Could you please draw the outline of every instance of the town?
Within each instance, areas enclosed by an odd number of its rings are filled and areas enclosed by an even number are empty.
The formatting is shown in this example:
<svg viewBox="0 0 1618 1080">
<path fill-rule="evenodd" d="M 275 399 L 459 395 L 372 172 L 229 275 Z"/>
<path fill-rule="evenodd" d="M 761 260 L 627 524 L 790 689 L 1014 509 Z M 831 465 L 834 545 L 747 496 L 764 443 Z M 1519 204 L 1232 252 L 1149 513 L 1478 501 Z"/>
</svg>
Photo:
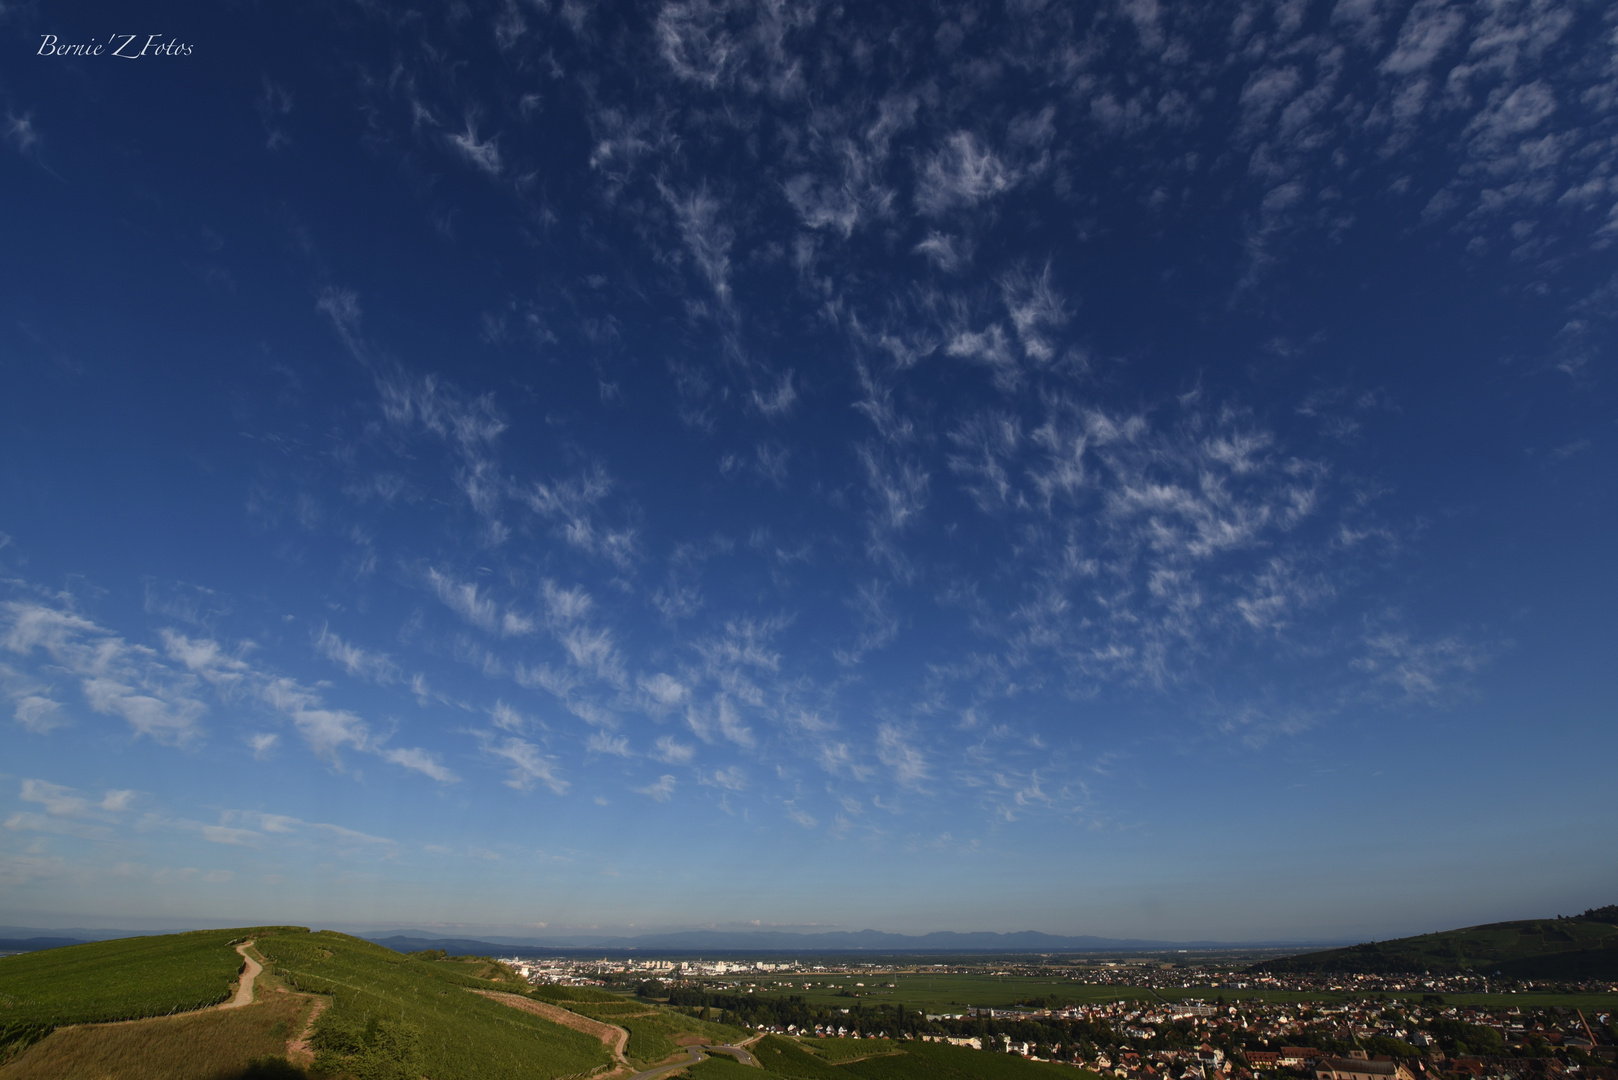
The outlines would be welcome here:
<svg viewBox="0 0 1618 1080">
<path fill-rule="evenodd" d="M 1551 1003 L 1545 998 L 1618 994 L 1612 982 L 1542 983 L 1504 979 L 1475 972 L 1439 975 L 1252 974 L 1247 958 L 1192 961 L 1156 956 L 914 964 L 827 958 L 781 958 L 513 957 L 503 961 L 533 984 L 594 985 L 662 1000 L 695 1014 L 778 1035 L 935 1041 L 1076 1066 L 1125 1080 L 1247 1080 L 1264 1075 L 1333 1080 L 1557 1080 L 1618 1080 L 1618 1033 L 1610 1006 L 1588 1010 Z M 958 995 L 1037 980 L 1072 987 L 1008 1002 L 923 1007 L 917 987 L 958 987 Z"/>
</svg>

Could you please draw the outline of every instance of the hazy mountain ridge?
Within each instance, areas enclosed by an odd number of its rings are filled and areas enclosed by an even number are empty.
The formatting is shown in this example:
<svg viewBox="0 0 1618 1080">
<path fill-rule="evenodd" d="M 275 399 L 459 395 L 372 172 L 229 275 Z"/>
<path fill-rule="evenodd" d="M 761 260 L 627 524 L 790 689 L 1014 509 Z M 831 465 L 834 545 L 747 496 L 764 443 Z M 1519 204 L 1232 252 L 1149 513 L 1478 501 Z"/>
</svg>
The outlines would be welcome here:
<svg viewBox="0 0 1618 1080">
<path fill-rule="evenodd" d="M 1089 935 L 1065 936 L 1032 931 L 1010 933 L 941 931 L 922 935 L 906 935 L 869 930 L 811 933 L 774 931 L 736 932 L 698 930 L 629 936 L 613 935 L 535 938 L 492 936 L 477 938 L 448 937 L 413 929 L 359 936 L 404 953 L 433 947 L 461 953 L 486 953 L 492 950 L 584 950 L 692 952 L 696 951 L 824 953 L 847 952 L 950 953 L 1125 952 L 1176 949 L 1228 949 L 1251 944 L 1207 941 L 1179 942 L 1149 939 L 1115 939 Z"/>
</svg>

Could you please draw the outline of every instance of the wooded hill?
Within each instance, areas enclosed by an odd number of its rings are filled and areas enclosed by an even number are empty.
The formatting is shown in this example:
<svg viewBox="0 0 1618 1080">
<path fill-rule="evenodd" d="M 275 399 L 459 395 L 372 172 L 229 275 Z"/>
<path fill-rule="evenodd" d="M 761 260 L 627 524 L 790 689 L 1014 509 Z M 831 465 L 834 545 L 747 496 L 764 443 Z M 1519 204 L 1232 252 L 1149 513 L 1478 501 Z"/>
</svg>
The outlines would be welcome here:
<svg viewBox="0 0 1618 1080">
<path fill-rule="evenodd" d="M 1335 973 L 1368 974 L 1473 972 L 1510 978 L 1573 981 L 1592 979 L 1618 979 L 1618 905 L 1607 905 L 1576 916 L 1497 923 L 1323 951 L 1265 961 L 1247 969 L 1255 973 Z"/>
</svg>

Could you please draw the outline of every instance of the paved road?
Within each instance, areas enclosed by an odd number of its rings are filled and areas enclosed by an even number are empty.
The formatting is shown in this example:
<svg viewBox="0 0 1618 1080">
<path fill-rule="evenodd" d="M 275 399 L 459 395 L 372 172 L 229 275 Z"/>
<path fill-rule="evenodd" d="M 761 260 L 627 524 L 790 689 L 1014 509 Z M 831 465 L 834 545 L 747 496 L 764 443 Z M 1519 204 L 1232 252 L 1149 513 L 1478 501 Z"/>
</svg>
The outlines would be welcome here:
<svg viewBox="0 0 1618 1080">
<path fill-rule="evenodd" d="M 626 1080 L 654 1080 L 705 1059 L 707 1053 L 724 1053 L 734 1057 L 743 1064 L 757 1067 L 759 1063 L 750 1052 L 741 1046 L 719 1045 L 686 1046 L 687 1060 L 664 1064 L 634 1074 Z"/>
<path fill-rule="evenodd" d="M 714 1052 L 724 1053 L 736 1058 L 741 1064 L 760 1067 L 759 1061 L 743 1046 L 721 1045 L 714 1045 L 701 1048 Z"/>
<path fill-rule="evenodd" d="M 238 989 L 234 999 L 219 1006 L 225 1009 L 237 1008 L 252 1004 L 254 1000 L 254 984 L 257 977 L 262 971 L 262 966 L 245 951 L 255 943 L 249 941 L 237 946 L 236 951 L 245 959 L 246 967 L 241 977 Z"/>
<path fill-rule="evenodd" d="M 628 1080 L 653 1080 L 703 1060 L 704 1056 L 699 1046 L 686 1047 L 688 1055 L 687 1060 L 662 1065 L 633 1074 Z"/>
</svg>

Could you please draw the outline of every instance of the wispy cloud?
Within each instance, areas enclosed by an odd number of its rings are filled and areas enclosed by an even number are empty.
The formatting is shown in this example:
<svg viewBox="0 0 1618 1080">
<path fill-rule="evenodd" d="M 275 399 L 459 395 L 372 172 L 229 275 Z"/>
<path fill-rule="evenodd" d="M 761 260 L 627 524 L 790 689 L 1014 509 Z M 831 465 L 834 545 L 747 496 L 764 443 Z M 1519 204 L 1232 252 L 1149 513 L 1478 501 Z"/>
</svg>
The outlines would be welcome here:
<svg viewBox="0 0 1618 1080">
<path fill-rule="evenodd" d="M 87 706 L 96 713 L 123 718 L 135 732 L 161 742 L 184 744 L 199 738 L 205 706 L 196 696 L 195 681 L 168 668 L 152 649 L 132 643 L 71 610 L 30 601 L 10 601 L 0 605 L 0 646 L 22 657 L 43 654 L 63 673 L 76 680 Z M 28 694 L 21 703 L 19 719 L 38 727 L 53 725 L 57 715 L 50 699 Z"/>
<path fill-rule="evenodd" d="M 481 737 L 484 752 L 505 760 L 511 766 L 507 786 L 521 790 L 532 788 L 538 782 L 559 796 L 567 792 L 569 784 L 561 775 L 556 760 L 543 752 L 536 744 L 515 736 L 495 737 L 491 735 Z"/>
<path fill-rule="evenodd" d="M 669 774 L 663 774 L 653 783 L 647 786 L 633 789 L 638 793 L 645 795 L 658 802 L 668 802 L 673 796 L 677 783 L 676 777 Z"/>
</svg>

